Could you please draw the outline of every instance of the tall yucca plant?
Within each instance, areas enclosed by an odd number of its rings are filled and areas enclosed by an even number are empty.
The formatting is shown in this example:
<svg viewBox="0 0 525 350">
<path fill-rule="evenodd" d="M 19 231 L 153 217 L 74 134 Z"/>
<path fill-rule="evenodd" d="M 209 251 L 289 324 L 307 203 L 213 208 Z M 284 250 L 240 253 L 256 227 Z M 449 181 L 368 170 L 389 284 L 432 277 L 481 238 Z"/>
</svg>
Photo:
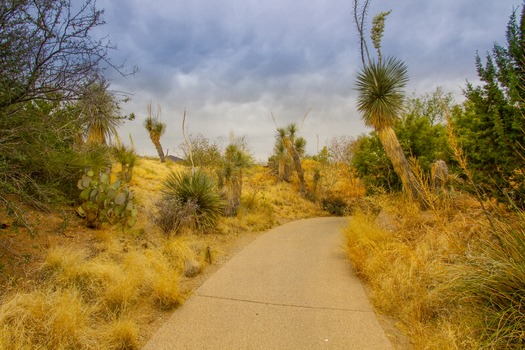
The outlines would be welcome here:
<svg viewBox="0 0 525 350">
<path fill-rule="evenodd" d="M 358 73 L 356 82 L 358 94 L 357 107 L 360 112 L 365 123 L 376 130 L 387 155 L 393 164 L 394 170 L 401 180 L 404 189 L 410 197 L 416 199 L 424 208 L 429 206 L 420 185 L 412 172 L 395 133 L 393 126 L 402 110 L 404 99 L 404 89 L 408 80 L 407 70 L 406 66 L 401 60 L 390 57 L 384 60 L 381 51 L 381 39 L 383 34 L 385 17 L 391 12 L 381 12 L 373 18 L 372 40 L 378 54 L 378 60 L 371 59 L 366 48 L 366 41 L 363 36 L 364 17 L 370 1 L 366 1 L 360 19 L 357 13 L 355 18 L 362 45 L 361 51 L 363 66 Z M 357 6 L 358 0 L 354 0 L 354 10 Z"/>
<path fill-rule="evenodd" d="M 144 128 L 148 131 L 150 138 L 154 145 L 158 153 L 161 163 L 165 163 L 165 157 L 163 149 L 160 142 L 160 138 L 164 133 L 166 129 L 166 125 L 160 121 L 160 117 L 161 111 L 160 106 L 157 107 L 157 112 L 155 116 L 153 115 L 151 102 L 148 102 L 147 108 L 148 116 L 144 122 Z"/>
<path fill-rule="evenodd" d="M 362 118 L 366 125 L 372 127 L 376 130 L 387 155 L 391 161 L 395 171 L 402 181 L 404 189 L 413 198 L 424 203 L 424 198 L 421 187 L 412 172 L 408 161 L 405 156 L 395 133 L 393 126 L 402 110 L 404 98 L 403 89 L 408 81 L 406 65 L 401 61 L 390 57 L 383 61 L 372 61 L 358 73 L 356 85 L 358 93 L 357 108 L 362 114 Z"/>
<path fill-rule="evenodd" d="M 296 123 L 291 123 L 285 128 L 278 128 L 276 138 L 277 136 L 277 142 L 280 143 L 292 160 L 299 179 L 300 189 L 301 194 L 306 195 L 306 186 L 304 178 L 304 173 L 301 162 L 301 153 L 304 152 L 304 148 L 306 144 L 306 140 L 301 137 L 297 137 L 298 127 Z"/>
<path fill-rule="evenodd" d="M 232 143 L 226 147 L 224 154 L 224 166 L 223 170 L 224 184 L 224 195 L 226 199 L 225 214 L 227 216 L 235 216 L 240 205 L 240 200 L 242 192 L 243 178 L 243 171 L 254 163 L 248 152 L 243 151 L 238 145 Z"/>
<path fill-rule="evenodd" d="M 112 135 L 117 135 L 117 128 L 121 125 L 123 118 L 119 116 L 120 107 L 112 94 L 108 90 L 108 84 L 103 82 L 97 82 L 85 87 L 76 107 L 80 110 L 80 120 L 87 133 L 87 143 L 103 145 L 107 145 Z"/>
</svg>

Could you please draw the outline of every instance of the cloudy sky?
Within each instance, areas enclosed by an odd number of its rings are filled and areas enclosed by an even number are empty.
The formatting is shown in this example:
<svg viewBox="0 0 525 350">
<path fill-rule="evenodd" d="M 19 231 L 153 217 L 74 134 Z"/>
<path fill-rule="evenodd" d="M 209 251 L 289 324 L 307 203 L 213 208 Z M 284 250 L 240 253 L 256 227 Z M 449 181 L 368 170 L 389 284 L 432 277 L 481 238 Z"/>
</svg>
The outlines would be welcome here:
<svg viewBox="0 0 525 350">
<path fill-rule="evenodd" d="M 272 152 L 275 127 L 272 115 L 280 128 L 292 122 L 300 123 L 304 114 L 310 111 L 300 131 L 307 141 L 307 153 L 314 154 L 335 136 L 355 136 L 368 131 L 355 108 L 355 77 L 360 64 L 358 39 L 352 19 L 352 0 L 154 0 L 97 0 L 97 6 L 105 10 L 106 25 L 99 29 L 101 34 L 107 34 L 119 49 L 112 53 L 113 61 L 136 65 L 139 70 L 134 76 L 125 78 L 110 73 L 112 89 L 131 93 L 131 101 L 123 105 L 124 113 L 136 113 L 137 119 L 124 125 L 120 130 L 121 138 L 126 141 L 131 134 L 139 155 L 156 155 L 155 149 L 142 125 L 147 113 L 148 100 L 162 108 L 161 120 L 167 125 L 167 131 L 160 141 L 170 154 L 180 155 L 179 145 L 183 142 L 181 125 L 183 113 L 187 109 L 186 127 L 191 134 L 200 133 L 212 140 L 221 137 L 227 141 L 231 132 L 238 136 L 246 136 L 256 158 L 264 162 Z M 523 0 L 373 0 L 368 21 L 379 11 L 393 10 L 387 19 L 382 54 L 395 56 L 407 63 L 410 81 L 406 92 L 420 94 L 433 91 L 438 85 L 461 100 L 466 81 L 477 82 L 475 63 L 476 51 L 485 56 L 495 42 L 504 44 L 506 24 L 513 9 L 521 5 Z"/>
</svg>

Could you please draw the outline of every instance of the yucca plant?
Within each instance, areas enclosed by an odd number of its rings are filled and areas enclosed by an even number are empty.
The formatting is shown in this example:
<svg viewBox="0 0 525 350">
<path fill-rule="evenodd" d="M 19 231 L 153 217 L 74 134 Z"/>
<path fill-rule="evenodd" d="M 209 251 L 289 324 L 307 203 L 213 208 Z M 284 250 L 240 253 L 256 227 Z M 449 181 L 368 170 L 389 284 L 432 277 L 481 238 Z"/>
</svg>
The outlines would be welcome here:
<svg viewBox="0 0 525 350">
<path fill-rule="evenodd" d="M 130 135 L 131 146 L 127 146 L 121 143 L 117 137 L 117 145 L 112 148 L 113 157 L 121 164 L 121 171 L 118 175 L 120 179 L 124 182 L 128 183 L 132 180 L 133 168 L 137 163 L 139 158 L 136 153 L 133 141 Z"/>
<path fill-rule="evenodd" d="M 224 154 L 224 164 L 221 176 L 224 180 L 223 186 L 224 194 L 226 200 L 225 213 L 226 216 L 235 216 L 240 205 L 240 201 L 242 192 L 243 176 L 243 170 L 247 168 L 253 164 L 253 161 L 250 155 L 235 144 L 233 143 L 226 147 Z"/>
<path fill-rule="evenodd" d="M 404 95 L 404 89 L 408 81 L 407 67 L 403 61 L 393 57 L 383 58 L 381 47 L 381 41 L 384 31 L 385 19 L 391 12 L 381 12 L 374 17 L 371 37 L 373 44 L 377 51 L 377 61 L 371 58 L 367 48 L 367 41 L 364 35 L 364 26 L 369 0 L 363 6 L 362 11 L 354 13 L 361 43 L 361 56 L 363 65 L 358 73 L 356 81 L 356 89 L 358 93 L 357 104 L 358 111 L 362 114 L 362 118 L 366 125 L 372 127 L 376 130 L 387 155 L 392 163 L 394 170 L 401 180 L 406 193 L 420 203 L 423 208 L 428 208 L 428 204 L 403 152 L 402 148 L 393 127 L 394 123 L 398 120 L 403 107 Z M 354 0 L 354 12 L 357 8 L 358 0 Z"/>
<path fill-rule="evenodd" d="M 150 138 L 154 145 L 158 153 L 161 163 L 165 163 L 165 155 L 162 147 L 160 141 L 161 136 L 163 135 L 166 130 L 166 125 L 160 121 L 161 110 L 159 105 L 157 108 L 157 112 L 155 116 L 153 116 L 151 102 L 148 102 L 147 108 L 148 112 L 148 116 L 144 122 L 144 128 L 148 131 Z"/>
<path fill-rule="evenodd" d="M 301 194 L 306 195 L 307 191 L 304 177 L 304 173 L 301 162 L 301 156 L 304 152 L 304 149 L 306 145 L 306 140 L 301 137 L 296 137 L 299 129 L 296 123 L 291 123 L 285 128 L 278 128 L 276 136 L 277 144 L 276 148 L 280 148 L 287 151 L 286 152 L 293 162 L 299 181 Z M 279 163 L 279 169 L 281 169 L 281 165 Z"/>
<path fill-rule="evenodd" d="M 80 119 L 87 132 L 87 143 L 107 145 L 112 135 L 117 135 L 117 129 L 122 123 L 123 119 L 119 114 L 120 107 L 112 94 L 108 90 L 108 84 L 104 82 L 97 82 L 85 87 L 82 95 L 76 106 L 80 111 Z"/>
<path fill-rule="evenodd" d="M 220 193 L 212 179 L 205 173 L 198 171 L 187 173 L 181 173 L 171 172 L 164 182 L 164 186 L 162 190 L 163 197 L 157 205 L 160 215 L 169 215 L 172 221 L 171 228 L 175 229 L 185 226 L 203 232 L 209 231 L 216 227 L 217 221 L 223 209 L 223 204 Z M 156 222 L 166 219 L 158 216 Z M 170 228 L 168 225 L 164 227 Z"/>
</svg>

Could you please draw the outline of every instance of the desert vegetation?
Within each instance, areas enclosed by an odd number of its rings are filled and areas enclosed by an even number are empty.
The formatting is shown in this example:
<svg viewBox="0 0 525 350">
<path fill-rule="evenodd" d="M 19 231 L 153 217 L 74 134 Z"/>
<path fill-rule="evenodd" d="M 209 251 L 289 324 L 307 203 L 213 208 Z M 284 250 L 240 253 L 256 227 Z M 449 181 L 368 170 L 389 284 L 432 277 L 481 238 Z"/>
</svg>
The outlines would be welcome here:
<svg viewBox="0 0 525 350">
<path fill-rule="evenodd" d="M 476 61 L 481 86 L 466 85 L 464 102 L 458 103 L 442 89 L 406 97 L 407 68 L 402 60 L 384 55 L 380 46 L 389 12 L 382 12 L 372 20 L 371 38 L 376 56 L 369 53 L 365 18 L 370 1 L 354 1 L 354 18 L 360 39 L 362 65 L 356 77 L 357 107 L 364 122 L 375 130 L 357 137 L 336 136 L 317 154 L 307 154 L 299 126 L 293 122 L 267 138 L 275 147 L 266 165 L 255 164 L 247 136 L 231 136 L 226 146 L 197 132 L 186 136 L 180 148 L 186 159 L 177 165 L 166 156 L 159 140 L 168 127 L 149 104 L 143 126 L 158 153 L 158 158 L 138 156 L 131 138 L 129 147 L 118 136 L 119 126 L 135 120 L 135 114 L 123 115 L 120 108 L 127 99 L 111 91 L 103 73 L 110 68 L 126 75 L 125 69 L 109 60 L 110 42 L 93 40 L 89 33 L 103 23 L 101 11 L 89 0 L 75 11 L 67 1 L 11 1 L 0 8 L 0 19 L 7 21 L 0 32 L 0 228 L 0 349 L 139 349 L 164 318 L 190 295 L 201 273 L 229 255 L 238 242 L 289 220 L 328 215 L 352 216 L 344 232 L 346 253 L 357 274 L 368 286 L 371 299 L 378 311 L 396 320 L 398 327 L 409 336 L 414 348 L 446 349 L 517 348 L 524 347 L 523 297 L 525 290 L 524 154 L 525 8 L 511 14 L 507 30 L 507 42 Z"/>
<path fill-rule="evenodd" d="M 524 331 L 522 300 L 525 284 L 522 272 L 525 260 L 522 248 L 524 234 L 522 181 L 518 180 L 523 170 L 522 128 L 523 114 L 523 66 L 525 54 L 523 43 L 525 13 L 522 7 L 520 18 L 517 11 L 511 15 L 507 29 L 507 42 L 505 46 L 496 44 L 492 52 L 487 54 L 485 62 L 478 56 L 476 65 L 482 86 L 467 85 L 465 103 L 457 104 L 439 88 L 431 94 L 405 99 L 405 108 L 391 125 L 405 154 L 412 178 L 417 184 L 418 196 L 409 190 L 386 147 L 379 131 L 359 137 L 354 143 L 353 163 L 359 177 L 365 180 L 369 202 L 355 213 L 350 224 L 345 231 L 348 255 L 357 273 L 370 287 L 370 298 L 379 311 L 399 319 L 399 325 L 410 337 L 414 348 L 437 349 L 481 349 L 522 348 Z M 363 88 L 367 86 L 364 79 L 359 77 Z M 441 179 L 431 178 L 441 172 Z M 448 174 L 443 188 L 443 174 Z"/>
</svg>

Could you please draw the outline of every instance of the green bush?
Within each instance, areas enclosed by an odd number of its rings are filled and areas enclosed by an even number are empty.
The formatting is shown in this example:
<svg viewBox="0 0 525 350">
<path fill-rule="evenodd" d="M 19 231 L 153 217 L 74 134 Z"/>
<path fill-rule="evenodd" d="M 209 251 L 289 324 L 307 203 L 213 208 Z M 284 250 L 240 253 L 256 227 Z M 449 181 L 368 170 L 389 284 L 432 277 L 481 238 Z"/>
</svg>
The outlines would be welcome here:
<svg viewBox="0 0 525 350">
<path fill-rule="evenodd" d="M 122 186 L 120 179 L 110 184 L 110 179 L 109 172 L 99 172 L 97 174 L 89 168 L 78 182 L 78 188 L 82 190 L 79 197 L 83 201 L 76 211 L 86 220 L 86 225 L 91 228 L 98 228 L 104 221 L 112 224 L 120 222 L 130 227 L 135 224 L 137 214 L 137 210 L 134 204 L 134 193 L 126 186 Z"/>
<path fill-rule="evenodd" d="M 217 221 L 224 207 L 219 191 L 211 178 L 203 172 L 197 171 L 189 173 L 170 173 L 164 183 L 163 194 L 161 201 L 157 204 L 158 212 L 155 222 L 167 233 L 184 226 L 203 232 L 216 228 Z"/>
</svg>

